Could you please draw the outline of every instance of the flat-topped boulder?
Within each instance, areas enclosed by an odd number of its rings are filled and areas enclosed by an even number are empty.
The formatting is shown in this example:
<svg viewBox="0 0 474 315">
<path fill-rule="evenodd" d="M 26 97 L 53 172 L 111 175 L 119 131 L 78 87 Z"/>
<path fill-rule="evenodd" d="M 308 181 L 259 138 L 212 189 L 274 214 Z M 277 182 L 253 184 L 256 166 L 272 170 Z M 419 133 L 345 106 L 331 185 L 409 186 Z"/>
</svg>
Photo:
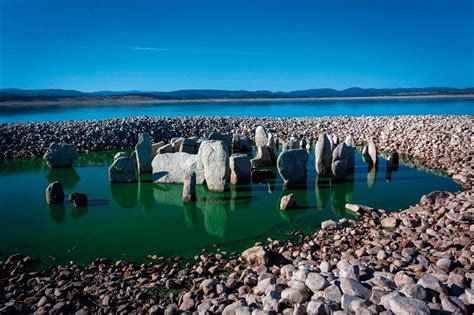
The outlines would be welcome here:
<svg viewBox="0 0 474 315">
<path fill-rule="evenodd" d="M 249 183 L 251 178 L 251 164 L 249 159 L 246 154 L 234 154 L 229 158 L 230 173 L 231 171 L 230 180 L 231 184 L 238 184 Z"/>
<path fill-rule="evenodd" d="M 77 158 L 78 154 L 72 145 L 68 144 L 60 143 L 52 143 L 44 154 L 43 158 L 46 162 L 51 168 L 68 167 L 72 167 L 74 160 Z"/>
<path fill-rule="evenodd" d="M 282 152 L 279 156 L 277 161 L 277 165 L 279 173 L 283 180 L 285 185 L 289 186 L 294 185 L 302 185 L 306 184 L 307 170 L 307 163 L 309 156 L 306 150 L 302 149 L 296 149 Z"/>
<path fill-rule="evenodd" d="M 152 161 L 152 177 L 155 182 L 160 183 L 183 183 L 185 175 L 194 172 L 196 173 L 196 184 L 203 184 L 205 180 L 204 173 L 204 167 L 200 157 L 195 154 L 191 154 L 183 152 L 178 152 L 174 153 L 157 154 Z"/>
<path fill-rule="evenodd" d="M 140 133 L 138 138 L 138 142 L 135 147 L 138 169 L 142 173 L 146 173 L 151 171 L 152 151 L 152 144 L 151 139 L 148 133 Z"/>
</svg>

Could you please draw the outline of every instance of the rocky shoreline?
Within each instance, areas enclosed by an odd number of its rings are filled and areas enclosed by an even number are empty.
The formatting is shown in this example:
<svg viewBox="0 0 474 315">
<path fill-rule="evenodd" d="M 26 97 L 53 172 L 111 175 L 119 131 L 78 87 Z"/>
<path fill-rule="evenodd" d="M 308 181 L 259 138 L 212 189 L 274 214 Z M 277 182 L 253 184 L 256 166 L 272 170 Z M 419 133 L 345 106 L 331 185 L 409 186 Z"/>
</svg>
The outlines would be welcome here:
<svg viewBox="0 0 474 315">
<path fill-rule="evenodd" d="M 254 129 L 260 124 L 283 140 L 293 137 L 315 140 L 322 133 L 337 135 L 342 140 L 348 134 L 359 140 L 373 138 L 379 150 L 393 150 L 421 161 L 425 167 L 443 170 L 465 187 L 467 191 L 456 193 L 435 192 L 422 197 L 419 204 L 399 212 L 386 214 L 383 210 L 354 205 L 346 205 L 362 217 L 358 220 L 323 221 L 321 230 L 307 236 L 297 233 L 298 242 L 270 240 L 240 254 L 219 252 L 195 257 L 195 262 L 183 262 L 180 258 L 150 257 L 150 262 L 141 264 L 124 261 L 115 262 L 99 259 L 87 266 L 70 265 L 52 267 L 42 271 L 33 271 L 32 258 L 14 255 L 0 262 L 0 312 L 9 313 L 37 312 L 42 313 L 116 313 L 139 312 L 174 314 L 275 314 L 419 314 L 472 313 L 474 309 L 474 204 L 473 177 L 474 117 L 470 116 L 430 116 L 293 118 L 289 119 L 217 117 L 171 118 L 144 117 L 98 121 L 74 121 L 51 123 L 21 123 L 0 125 L 0 150 L 5 158 L 41 156 L 52 141 L 72 143 L 80 152 L 133 147 L 140 132 L 148 132 L 155 142 L 178 136 L 197 136 L 212 130 L 228 133 L 241 133 L 253 138 Z"/>
</svg>

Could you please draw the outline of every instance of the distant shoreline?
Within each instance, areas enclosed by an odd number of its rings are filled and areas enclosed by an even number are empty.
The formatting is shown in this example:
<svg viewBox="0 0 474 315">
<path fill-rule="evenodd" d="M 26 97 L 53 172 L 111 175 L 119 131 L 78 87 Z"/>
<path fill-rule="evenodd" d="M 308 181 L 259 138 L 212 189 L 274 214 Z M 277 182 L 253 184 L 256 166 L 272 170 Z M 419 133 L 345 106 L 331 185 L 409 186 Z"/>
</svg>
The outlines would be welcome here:
<svg viewBox="0 0 474 315">
<path fill-rule="evenodd" d="M 70 107 L 68 106 L 87 105 L 104 106 L 116 104 L 120 105 L 134 103 L 135 105 L 146 104 L 161 104 L 184 103 L 217 103 L 240 102 L 270 102 L 274 101 L 278 102 L 285 101 L 310 101 L 345 100 L 361 100 L 406 99 L 425 99 L 448 98 L 474 98 L 474 94 L 460 94 L 456 95 L 444 94 L 436 95 L 411 95 L 389 96 L 380 96 L 326 97 L 288 98 L 226 98 L 204 99 L 175 99 L 171 100 L 149 99 L 106 99 L 70 99 L 39 101 L 8 101 L 0 102 L 0 108 L 31 107 L 49 106 Z"/>
</svg>

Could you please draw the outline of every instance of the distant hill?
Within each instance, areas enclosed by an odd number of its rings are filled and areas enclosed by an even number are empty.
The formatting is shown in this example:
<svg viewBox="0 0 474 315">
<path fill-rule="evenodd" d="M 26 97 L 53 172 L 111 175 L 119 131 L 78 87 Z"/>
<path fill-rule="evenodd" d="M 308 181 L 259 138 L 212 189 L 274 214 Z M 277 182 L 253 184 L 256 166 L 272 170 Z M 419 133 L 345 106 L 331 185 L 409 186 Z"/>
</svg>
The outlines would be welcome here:
<svg viewBox="0 0 474 315">
<path fill-rule="evenodd" d="M 330 89 L 326 88 L 302 90 L 286 92 L 280 91 L 274 92 L 265 90 L 257 91 L 235 90 L 212 90 L 208 89 L 180 90 L 168 92 L 142 91 L 133 90 L 129 91 L 108 91 L 84 92 L 73 90 L 51 89 L 36 90 L 14 89 L 0 89 L 0 102 L 13 101 L 65 101 L 69 100 L 86 101 L 105 101 L 128 100 L 171 100 L 226 99 L 261 99 L 284 98 L 316 98 L 349 97 L 401 96 L 442 95 L 474 95 L 474 88 L 469 88 L 461 89 L 445 87 L 411 88 L 379 89 L 353 87 L 342 90 Z"/>
</svg>

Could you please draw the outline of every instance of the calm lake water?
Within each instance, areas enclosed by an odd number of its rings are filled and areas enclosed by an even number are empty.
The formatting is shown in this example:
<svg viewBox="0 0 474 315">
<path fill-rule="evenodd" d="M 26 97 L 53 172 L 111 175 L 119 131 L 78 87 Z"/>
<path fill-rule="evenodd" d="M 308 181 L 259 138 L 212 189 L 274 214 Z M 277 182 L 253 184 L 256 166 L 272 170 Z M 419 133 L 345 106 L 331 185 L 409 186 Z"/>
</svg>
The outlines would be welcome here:
<svg viewBox="0 0 474 315">
<path fill-rule="evenodd" d="M 403 99 L 344 100 L 281 101 L 239 102 L 223 102 L 175 103 L 139 104 L 128 103 L 109 105 L 81 105 L 65 108 L 58 105 L 52 106 L 41 105 L 24 107 L 20 109 L 0 107 L 0 123 L 15 122 L 48 121 L 101 119 L 140 116 L 243 116 L 266 117 L 304 117 L 333 116 L 349 115 L 353 116 L 408 115 L 435 114 L 463 114 L 474 115 L 474 98 L 405 98 Z"/>
<path fill-rule="evenodd" d="M 198 185 L 198 202 L 184 206 L 181 200 L 182 185 L 172 184 L 154 184 L 149 180 L 151 175 L 143 176 L 140 183 L 130 184 L 109 184 L 108 179 L 108 166 L 112 163 L 114 152 L 82 154 L 77 160 L 73 169 L 49 169 L 41 159 L 20 159 L 0 162 L 0 240 L 0 253 L 7 254 L 20 252 L 40 258 L 43 265 L 51 264 L 50 255 L 58 258 L 57 263 L 72 260 L 82 263 L 89 262 L 98 257 L 140 259 L 149 254 L 161 254 L 190 256 L 200 252 L 202 248 L 211 248 L 215 244 L 221 249 L 230 251 L 241 250 L 252 245 L 257 240 L 262 240 L 270 236 L 277 238 L 288 238 L 288 232 L 295 230 L 310 231 L 319 227 L 323 220 L 353 216 L 344 210 L 345 202 L 360 203 L 392 211 L 417 203 L 422 195 L 435 190 L 459 191 L 462 187 L 448 178 L 401 165 L 397 172 L 387 172 L 384 159 L 380 160 L 380 168 L 369 171 L 358 154 L 356 158 L 356 172 L 353 181 L 338 184 L 322 179 L 317 180 L 314 164 L 314 152 L 311 152 L 308 167 L 307 188 L 283 192 L 281 179 L 276 171 L 273 179 L 267 182 L 236 187 L 232 186 L 224 193 L 209 192 L 205 186 Z M 66 194 L 76 191 L 88 193 L 89 208 L 76 208 L 66 201 L 64 205 L 47 206 L 44 191 L 48 183 L 56 180 L 62 181 Z M 294 191 L 298 203 L 306 209 L 282 212 L 278 208 L 281 195 Z"/>
</svg>

